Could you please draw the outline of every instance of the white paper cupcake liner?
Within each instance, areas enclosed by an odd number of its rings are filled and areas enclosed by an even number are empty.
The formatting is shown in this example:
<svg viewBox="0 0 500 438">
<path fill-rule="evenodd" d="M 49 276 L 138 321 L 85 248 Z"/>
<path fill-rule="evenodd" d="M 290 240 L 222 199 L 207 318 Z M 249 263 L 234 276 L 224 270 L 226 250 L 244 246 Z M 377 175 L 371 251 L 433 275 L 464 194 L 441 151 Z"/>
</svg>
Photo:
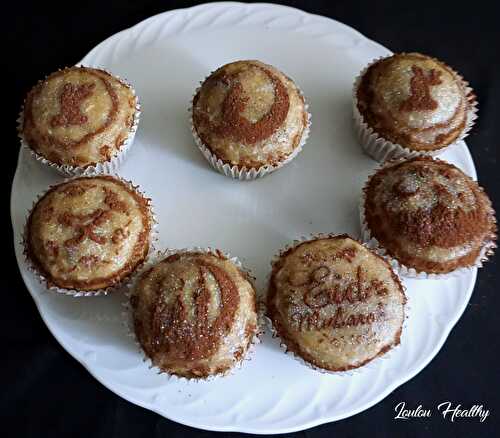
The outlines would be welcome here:
<svg viewBox="0 0 500 438">
<path fill-rule="evenodd" d="M 272 271 L 276 263 L 278 263 L 284 253 L 298 246 L 303 243 L 314 240 L 335 237 L 341 235 L 337 233 L 313 233 L 307 237 L 301 236 L 285 246 L 272 258 L 271 265 L 271 270 L 268 275 L 267 282 L 268 287 L 263 302 L 263 310 L 265 322 L 273 337 L 279 341 L 279 347 L 282 352 L 306 367 L 322 374 L 332 375 L 346 377 L 354 376 L 366 371 L 378 367 L 380 362 L 390 360 L 393 354 L 400 346 L 402 342 L 403 334 L 406 330 L 409 311 L 408 298 L 406 292 L 406 288 L 397 275 L 404 297 L 404 315 L 400 337 L 400 341 L 397 345 L 393 345 L 388 351 L 379 355 L 372 359 L 367 363 L 357 368 L 341 371 L 332 371 L 317 366 L 307 361 L 297 353 L 289 349 L 285 341 L 280 336 L 267 312 L 267 296 L 272 275 Z M 370 250 L 368 246 L 356 239 L 346 234 L 346 236 L 356 241 Z"/>
<path fill-rule="evenodd" d="M 63 165 L 52 162 L 31 148 L 25 140 L 23 132 L 24 116 L 24 103 L 17 120 L 18 126 L 17 128 L 21 146 L 28 151 L 31 156 L 39 163 L 50 168 L 67 177 L 78 176 L 87 176 L 101 174 L 111 174 L 116 173 L 125 160 L 128 153 L 133 144 L 140 120 L 141 112 L 141 106 L 135 90 L 131 84 L 126 80 L 115 75 L 104 69 L 98 68 L 107 73 L 120 81 L 120 82 L 131 90 L 135 97 L 135 110 L 132 123 L 129 129 L 128 135 L 123 141 L 118 150 L 109 160 L 86 166 L 79 166 Z M 48 76 L 43 80 L 37 81 L 41 84 Z"/>
<path fill-rule="evenodd" d="M 154 207 L 151 198 L 147 197 L 141 189 L 130 181 L 124 179 L 117 175 L 107 175 L 113 177 L 126 184 L 128 188 L 136 192 L 147 201 L 150 217 L 151 227 L 148 253 L 144 259 L 135 269 L 135 270 L 122 279 L 117 283 L 106 288 L 88 291 L 73 289 L 62 288 L 51 284 L 48 280 L 39 270 L 30 258 L 27 249 L 28 225 L 31 214 L 39 200 L 49 191 L 55 187 L 82 177 L 93 177 L 91 176 L 76 176 L 68 178 L 61 182 L 50 186 L 45 190 L 37 195 L 26 215 L 21 244 L 23 248 L 23 253 L 26 265 L 41 284 L 45 287 L 47 291 L 64 295 L 75 297 L 88 297 L 103 296 L 119 290 L 127 285 L 132 279 L 135 273 L 141 270 L 155 251 L 155 246 L 158 240 L 157 231 L 157 220 L 154 211 Z"/>
<path fill-rule="evenodd" d="M 387 260 L 394 270 L 400 275 L 407 278 L 420 279 L 429 279 L 444 280 L 450 278 L 455 278 L 470 273 L 476 268 L 481 268 L 486 261 L 492 256 L 497 245 L 495 241 L 497 235 L 494 235 L 492 239 L 485 242 L 474 264 L 466 267 L 462 267 L 448 273 L 429 273 L 422 271 L 418 271 L 413 268 L 403 265 L 395 258 L 389 255 L 386 250 L 373 235 L 366 221 L 365 212 L 366 190 L 371 179 L 377 172 L 383 168 L 394 165 L 406 160 L 405 158 L 400 158 L 383 163 L 370 174 L 362 190 L 359 207 L 361 234 L 361 238 L 365 245 Z M 495 224 L 496 218 L 492 209 L 492 218 Z M 482 187 L 479 186 L 480 191 L 484 191 Z M 445 161 L 441 160 L 434 158 L 438 161 Z"/>
<path fill-rule="evenodd" d="M 264 330 L 263 308 L 256 292 L 257 327 L 254 335 L 250 341 L 247 350 L 241 359 L 235 361 L 232 367 L 224 372 L 215 374 L 205 377 L 187 377 L 174 374 L 162 370 L 154 364 L 150 358 L 146 355 L 135 333 L 133 312 L 130 301 L 137 283 L 144 273 L 169 256 L 194 252 L 209 254 L 224 258 L 234 263 L 237 267 L 246 277 L 256 293 L 255 279 L 252 275 L 250 270 L 244 266 L 238 258 L 230 254 L 217 249 L 197 247 L 190 247 L 190 248 L 158 250 L 140 270 L 136 272 L 132 280 L 127 285 L 126 293 L 128 300 L 123 304 L 124 308 L 122 315 L 127 334 L 134 342 L 143 359 L 148 365 L 149 369 L 156 371 L 157 374 L 161 374 L 173 382 L 207 382 L 216 380 L 233 374 L 242 368 L 244 362 L 252 360 L 255 351 L 256 345 L 260 343 Z"/>
<path fill-rule="evenodd" d="M 441 153 L 449 147 L 463 140 L 469 133 L 472 128 L 477 117 L 478 105 L 475 94 L 467 81 L 464 80 L 462 76 L 448 66 L 462 84 L 468 101 L 468 109 L 466 117 L 466 124 L 460 136 L 452 143 L 431 151 L 416 151 L 384 139 L 371 127 L 366 123 L 358 108 L 357 92 L 361 81 L 368 69 L 374 64 L 388 57 L 379 57 L 368 64 L 359 74 L 354 81 L 352 97 L 353 109 L 354 129 L 359 142 L 365 153 L 377 161 L 382 162 L 393 159 L 404 158 L 410 158 L 423 155 L 431 156 L 435 156 Z"/>
<path fill-rule="evenodd" d="M 273 172 L 281 168 L 294 159 L 300 153 L 308 138 L 310 133 L 311 121 L 311 115 L 309 111 L 309 106 L 301 89 L 296 86 L 298 91 L 302 98 L 304 103 L 304 109 L 306 113 L 306 125 L 303 131 L 298 145 L 286 159 L 274 165 L 265 165 L 258 168 L 254 168 L 240 167 L 236 165 L 232 166 L 219 158 L 204 144 L 194 127 L 193 116 L 193 102 L 202 85 L 208 78 L 200 82 L 200 87 L 198 87 L 192 97 L 190 106 L 188 110 L 190 115 L 190 128 L 194 139 L 197 146 L 203 155 L 214 169 L 220 173 L 226 176 L 243 181 L 255 180 Z"/>
</svg>

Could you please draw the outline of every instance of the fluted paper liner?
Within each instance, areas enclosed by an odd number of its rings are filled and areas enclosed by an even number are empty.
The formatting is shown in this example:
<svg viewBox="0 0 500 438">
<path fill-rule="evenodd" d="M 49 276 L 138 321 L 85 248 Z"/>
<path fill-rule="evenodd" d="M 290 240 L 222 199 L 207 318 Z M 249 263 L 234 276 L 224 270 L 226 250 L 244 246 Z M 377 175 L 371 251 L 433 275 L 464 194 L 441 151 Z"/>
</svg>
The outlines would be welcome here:
<svg viewBox="0 0 500 438">
<path fill-rule="evenodd" d="M 340 371 L 332 371 L 317 366 L 307 361 L 297 353 L 289 349 L 285 341 L 279 335 L 267 311 L 267 296 L 272 275 L 272 269 L 268 275 L 266 295 L 262 303 L 264 318 L 273 338 L 278 339 L 280 349 L 288 356 L 292 358 L 308 368 L 320 373 L 325 374 L 346 377 L 354 376 L 364 371 L 373 369 L 382 361 L 386 361 L 390 359 L 394 351 L 400 347 L 402 340 L 403 334 L 406 330 L 408 315 L 409 311 L 408 298 L 406 294 L 406 288 L 403 283 L 399 280 L 404 296 L 404 317 L 401 329 L 400 343 L 396 345 L 392 345 L 390 349 L 384 353 L 380 354 L 362 366 L 348 370 Z M 308 236 L 301 236 L 282 248 L 272 259 L 271 264 L 272 268 L 281 258 L 283 254 L 303 243 L 308 242 L 313 240 L 329 238 L 339 236 L 339 233 L 314 233 Z M 369 247 L 356 239 L 347 236 L 369 249 Z"/>
<path fill-rule="evenodd" d="M 121 144 L 118 151 L 108 160 L 91 165 L 85 166 L 74 166 L 63 164 L 58 164 L 51 161 L 31 148 L 25 140 L 23 132 L 24 116 L 24 104 L 17 119 L 18 125 L 17 129 L 21 145 L 35 160 L 43 165 L 48 167 L 67 177 L 78 176 L 88 176 L 100 174 L 112 174 L 116 173 L 125 160 L 128 153 L 133 144 L 140 120 L 141 110 L 139 99 L 134 88 L 128 81 L 113 74 L 105 69 L 98 68 L 117 79 L 124 85 L 131 90 L 135 97 L 136 102 L 135 106 L 135 110 L 132 123 L 129 129 L 128 135 Z M 44 80 L 40 80 L 38 83 L 43 82 L 48 76 Z"/>
<path fill-rule="evenodd" d="M 462 84 L 468 103 L 468 107 L 465 127 L 459 137 L 452 143 L 430 151 L 422 151 L 412 150 L 406 147 L 387 140 L 382 137 L 371 127 L 366 123 L 358 108 L 357 92 L 361 81 L 368 69 L 373 65 L 386 57 L 379 57 L 371 62 L 359 73 L 354 82 L 352 95 L 353 108 L 354 128 L 359 142 L 364 151 L 372 158 L 377 161 L 382 162 L 392 159 L 403 158 L 410 158 L 423 155 L 430 156 L 435 156 L 442 153 L 446 149 L 463 140 L 468 135 L 474 124 L 477 118 L 478 104 L 474 93 L 468 82 L 464 80 L 462 76 L 445 64 Z M 433 59 L 443 64 L 440 60 Z"/>
<path fill-rule="evenodd" d="M 170 380 L 174 382 L 178 381 L 182 382 L 203 382 L 212 381 L 227 376 L 231 375 L 237 370 L 241 369 L 244 361 L 251 361 L 255 352 L 255 346 L 260 343 L 264 325 L 263 318 L 263 308 L 256 294 L 257 327 L 255 333 L 250 341 L 246 351 L 239 360 L 235 360 L 231 368 L 223 372 L 203 377 L 187 377 L 178 375 L 164 371 L 152 363 L 151 359 L 146 355 L 141 345 L 136 336 L 135 332 L 133 316 L 133 311 L 130 303 L 130 299 L 139 280 L 145 272 L 169 256 L 194 252 L 209 254 L 219 257 L 221 256 L 230 261 L 243 273 L 245 277 L 250 283 L 256 292 L 255 279 L 252 275 L 250 270 L 244 266 L 238 258 L 218 249 L 195 247 L 190 248 L 158 250 L 150 259 L 147 263 L 142 266 L 141 270 L 136 272 L 131 282 L 128 282 L 126 294 L 128 299 L 124 306 L 124 310 L 122 315 L 128 336 L 132 338 L 136 346 L 150 369 L 155 371 L 159 374 L 163 374 Z"/>
<path fill-rule="evenodd" d="M 420 279 L 427 279 L 446 280 L 444 279 L 459 277 L 465 274 L 471 273 L 475 268 L 481 268 L 484 264 L 494 252 L 494 250 L 497 246 L 494 238 L 485 242 L 474 264 L 464 267 L 458 268 L 448 273 L 428 273 L 424 271 L 418 271 L 413 268 L 403 265 L 395 258 L 389 255 L 383 246 L 373 235 L 366 221 L 365 214 L 365 210 L 366 190 L 371 179 L 378 171 L 385 167 L 394 165 L 406 160 L 405 158 L 400 158 L 383 163 L 374 171 L 369 176 L 362 190 L 359 207 L 361 234 L 361 238 L 365 245 L 387 260 L 392 267 L 398 274 L 407 278 Z M 497 222 L 492 209 L 492 218 L 495 224 Z M 484 190 L 479 185 L 479 190 Z M 444 161 L 440 160 L 435 158 L 435 160 Z"/>
<path fill-rule="evenodd" d="M 288 157 L 280 162 L 273 165 L 269 164 L 256 168 L 241 167 L 236 165 L 231 165 L 218 158 L 203 142 L 199 136 L 194 126 L 193 117 L 193 108 L 194 110 L 193 100 L 202 86 L 198 87 L 192 97 L 190 106 L 188 110 L 190 115 L 190 128 L 194 139 L 197 146 L 203 155 L 215 170 L 224 175 L 242 181 L 254 180 L 260 178 L 281 168 L 294 159 L 299 154 L 306 142 L 310 133 L 311 119 L 311 115 L 309 111 L 309 106 L 306 101 L 304 95 L 299 87 L 295 85 L 304 102 L 304 109 L 306 113 L 306 125 L 303 130 L 299 143 Z M 204 83 L 208 78 L 200 82 L 200 85 Z"/>
<path fill-rule="evenodd" d="M 131 181 L 126 180 L 117 175 L 109 175 L 126 184 L 128 188 L 134 191 L 147 201 L 150 217 L 151 227 L 148 253 L 142 262 L 130 273 L 117 283 L 106 288 L 88 291 L 73 289 L 62 288 L 51 284 L 47 279 L 39 270 L 29 257 L 27 250 L 28 226 L 30 216 L 39 200 L 49 191 L 55 187 L 82 177 L 89 178 L 96 175 L 75 176 L 66 179 L 59 183 L 52 185 L 37 195 L 26 215 L 21 244 L 22 244 L 25 262 L 29 270 L 35 275 L 37 279 L 48 291 L 74 297 L 88 297 L 103 296 L 117 291 L 125 286 L 132 280 L 134 273 L 140 271 L 155 251 L 155 245 L 157 241 L 157 220 L 154 211 L 154 207 L 151 198 L 147 197 L 140 189 L 139 186 L 134 185 Z"/>
</svg>

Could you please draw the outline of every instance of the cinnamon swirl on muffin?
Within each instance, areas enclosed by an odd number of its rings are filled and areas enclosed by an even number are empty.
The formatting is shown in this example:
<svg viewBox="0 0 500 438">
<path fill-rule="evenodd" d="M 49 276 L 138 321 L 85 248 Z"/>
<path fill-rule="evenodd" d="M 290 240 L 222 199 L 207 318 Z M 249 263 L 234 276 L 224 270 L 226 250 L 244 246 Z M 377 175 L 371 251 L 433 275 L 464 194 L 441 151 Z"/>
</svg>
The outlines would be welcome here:
<svg viewBox="0 0 500 438">
<path fill-rule="evenodd" d="M 292 159 L 300 150 L 308 129 L 309 118 L 304 100 L 301 93 L 293 81 L 274 67 L 258 61 L 238 61 L 223 66 L 210 75 L 203 83 L 193 99 L 192 111 L 193 133 L 198 145 L 205 156 L 216 169 L 229 176 L 240 177 L 242 172 L 246 176 L 257 177 L 276 169 Z"/>
<path fill-rule="evenodd" d="M 257 315 L 255 291 L 247 274 L 230 260 L 220 253 L 188 251 L 173 254 L 156 264 L 142 275 L 132 292 L 131 303 L 136 336 L 145 354 L 161 371 L 187 378 L 203 378 L 226 373 L 244 358 L 257 332 Z"/>
<path fill-rule="evenodd" d="M 414 270 L 418 273 L 446 274 L 462 268 L 476 266 L 493 249 L 496 238 L 496 223 L 495 214 L 488 196 L 478 184 L 452 164 L 428 157 L 416 157 L 411 159 L 389 162 L 375 173 L 368 181 L 364 189 L 364 226 L 368 238 L 374 238 L 387 255 L 406 268 Z"/>
</svg>

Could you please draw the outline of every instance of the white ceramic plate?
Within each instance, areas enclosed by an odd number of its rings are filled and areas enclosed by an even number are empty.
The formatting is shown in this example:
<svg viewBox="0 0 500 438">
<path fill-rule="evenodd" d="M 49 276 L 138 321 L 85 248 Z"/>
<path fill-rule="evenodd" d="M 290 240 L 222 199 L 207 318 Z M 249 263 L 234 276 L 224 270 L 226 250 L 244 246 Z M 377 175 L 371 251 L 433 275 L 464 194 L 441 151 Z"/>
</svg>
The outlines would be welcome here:
<svg viewBox="0 0 500 438">
<path fill-rule="evenodd" d="M 351 127 L 351 86 L 357 72 L 374 58 L 391 52 L 339 22 L 282 6 L 217 3 L 159 14 L 102 42 L 82 60 L 83 64 L 105 68 L 133 82 L 141 99 L 144 111 L 135 144 L 121 173 L 142 187 L 153 198 L 159 218 L 160 244 L 164 247 L 209 246 L 224 249 L 241 258 L 257 277 L 261 291 L 266 283 L 271 256 L 294 238 L 316 232 L 345 232 L 359 236 L 358 199 L 363 182 L 377 163 L 362 154 Z M 174 382 L 148 368 L 121 321 L 121 297 L 117 295 L 92 299 L 65 297 L 46 292 L 26 269 L 20 242 L 25 215 L 37 193 L 61 178 L 21 153 L 12 189 L 12 214 L 17 256 L 22 276 L 47 326 L 64 348 L 87 368 L 94 377 L 121 397 L 178 422 L 203 429 L 260 433 L 289 432 L 348 417 L 369 408 L 423 369 L 434 357 L 466 307 L 475 281 L 476 273 L 445 281 L 405 281 L 409 298 L 409 315 L 400 346 L 388 357 L 346 376 L 321 374 L 303 366 L 279 350 L 278 342 L 267 333 L 251 361 L 233 376 L 206 383 Z M 237 182 L 214 172 L 194 145 L 189 128 L 187 108 L 198 82 L 220 65 L 239 59 L 257 59 L 273 64 L 295 79 L 306 95 L 313 116 L 311 136 L 302 153 L 289 165 L 259 181 Z M 475 178 L 475 168 L 464 143 L 441 155 Z"/>
</svg>

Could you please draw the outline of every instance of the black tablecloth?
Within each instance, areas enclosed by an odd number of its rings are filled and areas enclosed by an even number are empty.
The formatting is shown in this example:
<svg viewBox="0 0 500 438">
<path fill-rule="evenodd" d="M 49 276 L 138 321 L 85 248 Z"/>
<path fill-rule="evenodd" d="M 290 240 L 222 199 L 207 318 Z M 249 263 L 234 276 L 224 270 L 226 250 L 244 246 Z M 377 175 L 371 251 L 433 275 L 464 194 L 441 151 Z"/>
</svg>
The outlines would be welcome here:
<svg viewBox="0 0 500 438">
<path fill-rule="evenodd" d="M 19 275 L 15 260 L 11 227 L 7 221 L 5 241 L 7 248 L 2 271 L 4 275 L 0 324 L 2 359 L 0 363 L 0 408 L 2 436 L 25 437 L 71 437 L 75 436 L 117 438 L 136 437 L 207 436 L 213 434 L 182 426 L 123 400 L 101 385 L 56 342 L 43 323 Z M 463 316 L 434 360 L 416 377 L 396 390 L 378 405 L 351 418 L 295 434 L 310 437 L 454 437 L 458 436 L 487 437 L 499 436 L 500 421 L 499 312 L 500 304 L 499 257 L 480 271 L 474 294 Z M 467 141 L 477 167 L 480 182 L 488 192 L 498 210 L 500 203 L 498 148 L 500 136 L 500 55 L 499 8 L 492 2 L 469 1 L 466 8 L 461 2 L 356 1 L 304 1 L 287 3 L 310 12 L 329 16 L 349 25 L 394 51 L 421 51 L 442 59 L 462 73 L 475 89 L 480 105 L 479 121 Z M 156 13 L 192 5 L 197 2 L 109 1 L 69 2 L 65 5 L 51 5 L 46 2 L 10 2 L 3 5 L 3 82 L 4 108 L 2 153 L 9 154 L 1 160 L 6 209 L 19 148 L 15 130 L 17 114 L 25 94 L 38 79 L 60 67 L 74 64 L 103 39 Z M 490 416 L 482 423 L 475 419 L 444 420 L 435 409 L 444 400 L 467 407 L 478 403 L 490 410 Z M 422 405 L 435 411 L 430 419 L 394 420 L 395 406 L 402 401 L 412 408 Z"/>
</svg>

